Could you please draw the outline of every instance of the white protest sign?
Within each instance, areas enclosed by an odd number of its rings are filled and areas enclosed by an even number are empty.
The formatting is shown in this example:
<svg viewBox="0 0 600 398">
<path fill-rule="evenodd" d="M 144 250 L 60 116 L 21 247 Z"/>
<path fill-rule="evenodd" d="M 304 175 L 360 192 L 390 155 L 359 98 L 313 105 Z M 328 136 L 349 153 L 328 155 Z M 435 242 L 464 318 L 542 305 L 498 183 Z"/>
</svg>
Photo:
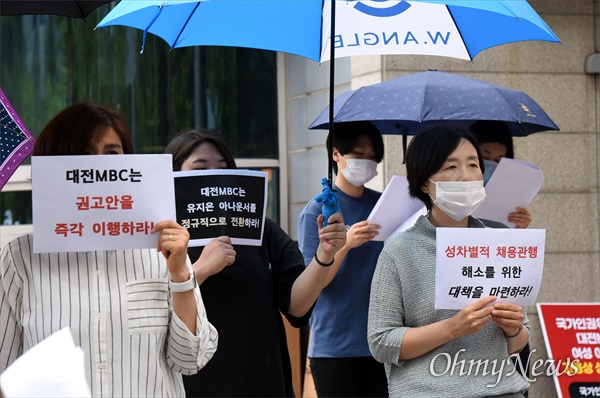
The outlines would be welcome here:
<svg viewBox="0 0 600 398">
<path fill-rule="evenodd" d="M 450 228 L 436 228 L 436 266 L 435 309 L 461 309 L 481 298 L 491 295 L 497 297 L 496 303 L 506 302 L 524 306 L 533 304 L 538 294 L 542 277 L 545 242 L 545 230 L 537 229 Z"/>
<path fill-rule="evenodd" d="M 213 239 L 219 236 L 229 236 L 233 244 L 239 245 L 258 246 L 262 245 L 262 241 L 268 194 L 268 173 L 260 171 L 232 169 L 219 169 L 217 170 L 199 170 L 174 172 L 177 220 L 181 225 L 187 228 L 190 235 L 189 247 L 206 245 Z"/>
<path fill-rule="evenodd" d="M 157 247 L 158 235 L 149 233 L 153 226 L 160 221 L 168 219 L 175 220 L 175 199 L 171 155 L 85 155 L 81 156 L 32 156 L 32 178 L 34 253 L 151 248 Z"/>
</svg>

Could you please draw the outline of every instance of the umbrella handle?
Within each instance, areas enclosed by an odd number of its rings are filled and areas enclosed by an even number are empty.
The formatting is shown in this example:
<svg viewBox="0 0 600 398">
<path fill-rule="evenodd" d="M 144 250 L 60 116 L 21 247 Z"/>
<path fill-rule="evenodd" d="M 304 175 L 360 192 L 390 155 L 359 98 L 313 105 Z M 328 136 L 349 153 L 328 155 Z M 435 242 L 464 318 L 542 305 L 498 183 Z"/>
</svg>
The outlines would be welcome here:
<svg viewBox="0 0 600 398">
<path fill-rule="evenodd" d="M 405 164 L 406 162 L 407 143 L 407 134 L 403 132 L 402 139 L 403 155 L 403 159 L 402 164 Z"/>
<path fill-rule="evenodd" d="M 340 207 L 338 197 L 336 191 L 331 189 L 329 182 L 326 178 L 322 178 L 322 184 L 323 188 L 321 193 L 315 196 L 314 200 L 318 203 L 322 203 L 322 213 L 324 218 L 323 223 L 323 227 L 327 226 L 327 222 L 330 217 L 335 213 L 339 211 Z"/>
<path fill-rule="evenodd" d="M 335 44 L 334 40 L 335 34 L 335 23 L 336 1 L 334 0 L 330 2 L 331 4 L 331 17 L 330 40 L 330 72 L 329 95 L 329 133 L 331 137 L 329 141 L 333 146 L 334 128 L 334 90 L 335 58 Z M 332 176 L 333 164 L 333 160 L 330 154 L 331 154 L 334 148 L 328 148 L 328 182 L 329 188 L 333 188 L 332 182 L 333 182 Z"/>
</svg>

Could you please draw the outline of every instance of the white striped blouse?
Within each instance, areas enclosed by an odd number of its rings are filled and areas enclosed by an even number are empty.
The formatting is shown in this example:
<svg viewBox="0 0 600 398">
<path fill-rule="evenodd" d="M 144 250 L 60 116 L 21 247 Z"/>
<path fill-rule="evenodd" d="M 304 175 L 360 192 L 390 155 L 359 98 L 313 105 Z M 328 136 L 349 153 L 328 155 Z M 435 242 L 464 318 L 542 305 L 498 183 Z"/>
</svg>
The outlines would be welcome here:
<svg viewBox="0 0 600 398">
<path fill-rule="evenodd" d="M 85 351 L 87 376 L 93 397 L 142 396 L 146 397 L 185 396 L 181 374 L 195 374 L 210 360 L 217 348 L 218 334 L 214 327 L 208 322 L 199 290 L 195 291 L 197 301 L 196 336 L 191 332 L 173 311 L 168 283 L 168 270 L 163 255 L 154 249 L 32 254 L 33 239 L 30 233 L 9 242 L 0 252 L 0 373 L 23 353 L 48 336 L 66 326 L 70 326 L 75 342 Z"/>
</svg>

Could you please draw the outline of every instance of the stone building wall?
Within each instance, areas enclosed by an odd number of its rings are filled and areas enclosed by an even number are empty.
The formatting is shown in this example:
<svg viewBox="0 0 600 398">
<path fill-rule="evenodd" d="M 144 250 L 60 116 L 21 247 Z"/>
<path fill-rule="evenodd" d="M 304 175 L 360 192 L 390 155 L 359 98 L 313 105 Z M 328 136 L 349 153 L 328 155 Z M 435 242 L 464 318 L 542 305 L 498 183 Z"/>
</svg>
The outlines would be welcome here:
<svg viewBox="0 0 600 398">
<path fill-rule="evenodd" d="M 544 278 L 537 302 L 600 302 L 600 202 L 599 197 L 600 173 L 600 75 L 585 73 L 585 61 L 589 55 L 600 51 L 600 2 L 596 0 L 539 0 L 529 2 L 558 36 L 563 43 L 530 42 L 505 45 L 483 51 L 471 62 L 447 58 L 403 55 L 354 57 L 340 61 L 342 71 L 336 83 L 336 95 L 345 91 L 407 74 L 433 69 L 479 79 L 526 92 L 541 105 L 560 128 L 560 132 L 545 132 L 515 139 L 515 154 L 517 158 L 535 163 L 540 167 L 545 177 L 543 188 L 530 205 L 533 221 L 530 227 L 546 229 L 546 244 Z M 288 85 L 299 76 L 290 76 L 290 65 L 319 74 L 319 83 L 295 96 L 288 96 L 288 117 L 297 120 L 297 127 L 288 128 L 289 138 L 300 133 L 310 143 L 290 149 L 290 169 L 294 173 L 305 169 L 308 161 L 311 176 L 303 179 L 290 196 L 290 232 L 294 237 L 297 213 L 319 188 L 318 183 L 327 166 L 324 145 L 326 132 L 308 133 L 304 129 L 327 104 L 328 73 L 321 66 L 292 57 L 287 57 Z M 405 174 L 401 153 L 403 140 L 398 136 L 385 136 L 386 152 L 379 178 L 370 184 L 376 189 L 383 189 L 393 174 Z M 528 308 L 532 327 L 531 348 L 536 350 L 531 359 L 547 358 L 536 307 Z M 552 377 L 540 376 L 532 384 L 530 397 L 546 397 L 557 396 Z M 303 103 L 303 113 L 290 116 L 298 107 L 292 105 L 300 99 Z"/>
</svg>

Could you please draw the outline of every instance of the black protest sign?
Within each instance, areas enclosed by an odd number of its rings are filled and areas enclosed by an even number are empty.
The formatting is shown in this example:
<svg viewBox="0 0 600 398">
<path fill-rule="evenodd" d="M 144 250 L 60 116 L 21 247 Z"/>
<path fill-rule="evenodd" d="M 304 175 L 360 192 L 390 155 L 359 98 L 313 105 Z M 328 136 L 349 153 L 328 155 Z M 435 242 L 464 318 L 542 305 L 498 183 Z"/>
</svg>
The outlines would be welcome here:
<svg viewBox="0 0 600 398">
<path fill-rule="evenodd" d="M 244 170 L 224 170 L 203 170 L 175 172 L 175 191 L 177 222 L 188 229 L 190 236 L 189 246 L 204 246 L 211 240 L 221 235 L 229 236 L 234 244 L 257 246 L 261 245 L 267 198 L 267 172 Z"/>
</svg>

